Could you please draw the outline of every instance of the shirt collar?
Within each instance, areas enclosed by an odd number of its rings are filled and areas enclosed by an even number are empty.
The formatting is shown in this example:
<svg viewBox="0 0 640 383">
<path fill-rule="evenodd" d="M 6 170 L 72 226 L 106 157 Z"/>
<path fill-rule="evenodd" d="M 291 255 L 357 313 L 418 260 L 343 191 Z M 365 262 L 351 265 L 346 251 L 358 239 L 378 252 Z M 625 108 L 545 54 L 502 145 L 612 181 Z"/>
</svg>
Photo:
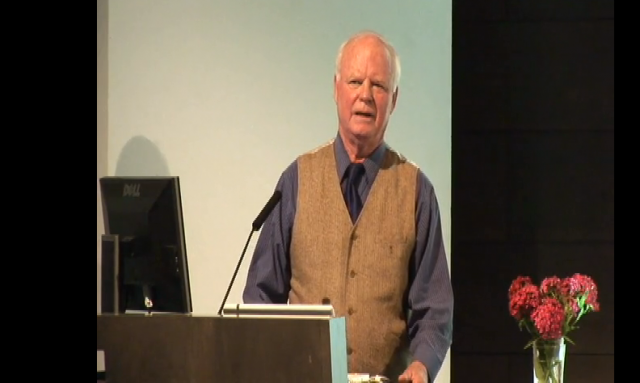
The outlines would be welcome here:
<svg viewBox="0 0 640 383">
<path fill-rule="evenodd" d="M 382 164 L 387 147 L 386 143 L 382 142 L 376 149 L 364 162 L 365 172 L 365 176 L 370 183 L 374 179 Z M 337 166 L 338 176 L 341 181 L 347 168 L 351 162 L 343 142 L 339 133 L 338 133 L 335 140 L 334 150 Z"/>
</svg>

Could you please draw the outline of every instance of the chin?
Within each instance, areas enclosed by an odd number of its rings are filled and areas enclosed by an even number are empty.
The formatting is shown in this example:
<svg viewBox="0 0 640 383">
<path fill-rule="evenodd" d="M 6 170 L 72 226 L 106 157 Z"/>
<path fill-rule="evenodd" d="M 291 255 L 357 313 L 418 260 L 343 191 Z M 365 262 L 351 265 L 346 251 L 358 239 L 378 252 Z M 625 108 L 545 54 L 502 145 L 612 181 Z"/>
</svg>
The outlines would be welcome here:
<svg viewBox="0 0 640 383">
<path fill-rule="evenodd" d="M 357 138 L 369 138 L 373 136 L 374 135 L 372 131 L 370 130 L 359 130 L 355 129 L 351 131 L 353 136 Z"/>
<path fill-rule="evenodd" d="M 355 137 L 359 139 L 361 139 L 370 138 L 375 136 L 375 127 L 367 124 L 368 125 L 361 125 L 357 124 L 359 125 L 352 126 L 350 130 L 351 134 Z"/>
</svg>

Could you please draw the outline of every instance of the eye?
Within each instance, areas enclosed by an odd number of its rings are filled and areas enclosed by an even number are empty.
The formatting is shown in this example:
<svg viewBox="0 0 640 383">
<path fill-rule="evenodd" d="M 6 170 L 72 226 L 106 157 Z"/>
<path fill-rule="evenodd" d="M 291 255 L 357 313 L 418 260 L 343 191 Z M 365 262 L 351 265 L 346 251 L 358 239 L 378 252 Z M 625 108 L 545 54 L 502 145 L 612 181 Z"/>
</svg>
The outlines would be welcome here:
<svg viewBox="0 0 640 383">
<path fill-rule="evenodd" d="M 377 82 L 373 84 L 374 86 L 383 90 L 386 90 L 386 86 L 382 83 Z"/>
</svg>

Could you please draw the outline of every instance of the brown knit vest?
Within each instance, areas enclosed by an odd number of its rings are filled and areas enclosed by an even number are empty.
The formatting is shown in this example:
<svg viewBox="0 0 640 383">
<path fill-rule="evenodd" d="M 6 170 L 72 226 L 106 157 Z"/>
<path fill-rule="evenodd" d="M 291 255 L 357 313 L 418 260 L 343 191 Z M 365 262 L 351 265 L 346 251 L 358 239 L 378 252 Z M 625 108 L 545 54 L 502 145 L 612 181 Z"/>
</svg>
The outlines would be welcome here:
<svg viewBox="0 0 640 383">
<path fill-rule="evenodd" d="M 327 144 L 298 158 L 299 187 L 295 221 L 293 226 L 290 252 L 292 277 L 289 298 L 291 303 L 321 304 L 324 299 L 329 299 L 339 317 L 346 316 L 349 373 L 382 374 L 394 379 L 405 369 L 409 361 L 406 325 L 406 308 L 402 306 L 407 292 L 409 260 L 415 245 L 415 219 L 417 167 L 392 150 L 388 149 L 358 220 L 352 224 L 340 186 L 332 141 Z"/>
</svg>

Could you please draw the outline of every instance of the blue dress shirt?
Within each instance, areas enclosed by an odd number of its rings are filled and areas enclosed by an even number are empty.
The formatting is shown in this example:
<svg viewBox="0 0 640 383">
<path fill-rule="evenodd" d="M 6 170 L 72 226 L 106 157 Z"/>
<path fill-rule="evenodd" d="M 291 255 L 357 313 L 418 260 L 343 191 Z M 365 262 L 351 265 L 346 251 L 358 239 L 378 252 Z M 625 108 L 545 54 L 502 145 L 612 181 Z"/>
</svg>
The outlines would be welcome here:
<svg viewBox="0 0 640 383">
<path fill-rule="evenodd" d="M 404 305 L 410 313 L 407 322 L 410 350 L 414 358 L 426 365 L 431 382 L 440 369 L 452 340 L 453 295 L 443 241 L 440 214 L 434 187 L 422 171 L 418 171 L 416 210 L 416 246 L 409 265 L 409 280 L 407 300 Z M 289 250 L 296 211 L 298 180 L 297 162 L 293 161 L 283 172 L 275 188 L 282 193 L 282 199 L 265 222 L 260 234 L 249 269 L 243 296 L 244 303 L 287 303 L 290 289 L 291 268 L 289 262 Z M 364 204 L 383 160 L 387 145 L 382 143 L 364 163 L 365 175 L 359 185 L 359 193 Z M 341 138 L 338 134 L 334 144 L 338 176 L 342 180 L 350 160 Z"/>
</svg>

